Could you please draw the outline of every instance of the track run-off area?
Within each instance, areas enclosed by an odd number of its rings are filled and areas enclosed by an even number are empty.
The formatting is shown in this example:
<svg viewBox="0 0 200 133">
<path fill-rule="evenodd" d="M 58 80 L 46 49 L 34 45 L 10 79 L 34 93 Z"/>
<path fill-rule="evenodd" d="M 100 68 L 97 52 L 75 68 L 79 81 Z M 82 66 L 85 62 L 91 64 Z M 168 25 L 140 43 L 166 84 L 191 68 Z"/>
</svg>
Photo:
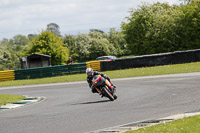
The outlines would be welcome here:
<svg viewBox="0 0 200 133">
<path fill-rule="evenodd" d="M 111 79 L 117 87 L 118 100 L 111 102 L 106 98 L 102 98 L 97 94 L 92 93 L 86 81 L 81 82 L 61 83 L 51 84 L 33 85 L 13 87 L 0 87 L 0 94 L 12 94 L 17 95 L 40 96 L 45 97 L 45 99 L 37 103 L 14 109 L 4 111 L 0 111 L 0 132 L 5 133 L 73 133 L 83 133 L 90 132 L 106 128 L 144 120 L 156 119 L 200 109 L 200 72 L 194 73 L 176 74 L 155 76 L 139 77 L 118 79 Z"/>
</svg>

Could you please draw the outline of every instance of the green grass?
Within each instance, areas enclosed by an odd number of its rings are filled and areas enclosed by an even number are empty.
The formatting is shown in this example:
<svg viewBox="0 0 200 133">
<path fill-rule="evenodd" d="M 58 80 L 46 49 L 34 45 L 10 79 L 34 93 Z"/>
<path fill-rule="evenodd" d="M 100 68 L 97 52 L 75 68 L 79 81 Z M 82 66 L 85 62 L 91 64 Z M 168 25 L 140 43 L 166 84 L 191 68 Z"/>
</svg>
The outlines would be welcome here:
<svg viewBox="0 0 200 133">
<path fill-rule="evenodd" d="M 132 77 L 144 76 L 159 75 L 168 74 L 183 73 L 196 72 L 200 72 L 200 62 L 197 62 L 195 63 L 180 64 L 172 65 L 160 66 L 152 67 L 138 68 L 122 70 L 108 71 L 102 73 L 104 73 L 108 75 L 111 79 L 117 78 Z M 62 76 L 47 78 L 38 79 L 20 80 L 16 80 L 10 81 L 0 82 L 0 87 L 11 86 L 27 85 L 36 84 L 52 83 L 65 82 L 84 81 L 86 81 L 86 74 L 78 74 L 74 75 L 70 75 Z"/>
<path fill-rule="evenodd" d="M 140 130 L 128 131 L 124 133 L 199 133 L 200 131 L 200 115 L 197 116 L 189 117 L 182 119 L 170 122 L 165 122 L 167 123 L 159 124 L 154 126 L 138 129 Z"/>
<path fill-rule="evenodd" d="M 0 106 L 10 103 L 17 102 L 22 100 L 26 98 L 24 96 L 12 95 L 0 94 Z"/>
<path fill-rule="evenodd" d="M 200 62 L 195 63 L 180 64 L 172 65 L 161 66 L 151 67 L 139 68 L 131 69 L 121 70 L 113 71 L 109 71 L 105 73 L 112 78 L 116 78 L 131 77 L 145 76 L 160 75 L 168 74 L 185 73 L 196 72 L 200 72 Z"/>
</svg>

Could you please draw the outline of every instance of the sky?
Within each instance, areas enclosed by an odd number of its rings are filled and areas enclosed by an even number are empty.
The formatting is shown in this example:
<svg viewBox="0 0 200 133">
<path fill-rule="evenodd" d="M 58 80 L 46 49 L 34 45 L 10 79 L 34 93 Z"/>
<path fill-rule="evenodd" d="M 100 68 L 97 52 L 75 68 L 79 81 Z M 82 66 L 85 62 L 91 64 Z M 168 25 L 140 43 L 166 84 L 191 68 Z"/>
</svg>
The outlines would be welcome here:
<svg viewBox="0 0 200 133">
<path fill-rule="evenodd" d="M 46 30 L 47 24 L 51 23 L 55 23 L 59 25 L 61 33 L 61 35 L 70 34 L 75 34 L 87 32 L 91 29 L 95 29 L 106 30 L 113 28 L 119 29 L 122 22 L 126 20 L 125 17 L 130 16 L 129 12 L 131 8 L 135 9 L 144 2 L 151 4 L 158 2 L 166 2 L 170 4 L 177 4 L 179 0 L 0 0 L 0 39 L 1 41 L 4 37 L 9 39 L 13 37 L 18 34 L 21 34 L 26 36 L 29 34 L 39 34 L 42 30 Z"/>
</svg>

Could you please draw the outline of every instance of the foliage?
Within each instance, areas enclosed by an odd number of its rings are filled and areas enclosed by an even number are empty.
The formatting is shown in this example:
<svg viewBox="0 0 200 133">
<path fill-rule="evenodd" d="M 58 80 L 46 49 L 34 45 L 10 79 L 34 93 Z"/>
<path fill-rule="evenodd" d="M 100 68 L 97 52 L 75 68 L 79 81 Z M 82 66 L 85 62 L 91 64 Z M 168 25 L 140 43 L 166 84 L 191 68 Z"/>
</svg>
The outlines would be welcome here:
<svg viewBox="0 0 200 133">
<path fill-rule="evenodd" d="M 28 46 L 27 44 L 30 42 L 28 38 L 25 36 L 19 34 L 19 35 L 14 36 L 12 40 L 11 38 L 9 41 L 9 46 L 13 51 L 18 52 L 19 52 L 20 55 L 20 52 L 27 50 Z"/>
<path fill-rule="evenodd" d="M 195 49 L 200 48 L 200 1 L 198 0 L 194 0 L 190 1 L 186 1 L 189 3 L 185 5 L 181 5 L 180 8 L 181 11 L 177 20 L 177 35 L 178 35 L 180 39 L 178 41 L 178 47 L 181 47 L 181 50 L 190 49 Z"/>
<path fill-rule="evenodd" d="M 162 3 L 148 4 L 144 4 L 139 8 L 135 10 L 133 8 L 130 12 L 130 16 L 127 19 L 128 23 L 122 22 L 122 28 L 124 35 L 125 33 L 125 38 L 128 44 L 128 48 L 130 49 L 132 54 L 139 55 L 145 54 L 160 53 L 181 50 L 193 49 L 200 48 L 200 32 L 199 27 L 200 29 L 199 17 L 200 13 L 199 6 L 199 0 L 189 1 L 186 5 L 183 4 L 179 6 L 175 5 L 170 6 L 170 5 L 166 3 Z"/>
<path fill-rule="evenodd" d="M 0 71 L 7 70 L 11 70 L 15 69 L 20 68 L 20 64 L 19 59 L 15 52 L 7 50 L 8 49 L 2 48 L 0 50 Z"/>
<path fill-rule="evenodd" d="M 37 37 L 37 34 L 28 34 L 28 38 L 31 42 L 32 41 Z"/>
<path fill-rule="evenodd" d="M 91 43 L 91 39 L 89 35 L 87 34 L 79 34 L 76 38 L 76 42 L 73 48 L 74 49 L 74 53 L 72 53 L 72 58 L 73 58 L 78 61 L 82 61 L 80 62 L 84 61 L 89 58 L 89 53 L 90 55 L 89 48 Z"/>
<path fill-rule="evenodd" d="M 97 58 L 98 56 L 109 55 L 113 54 L 114 50 L 114 48 L 113 44 L 111 44 L 107 38 L 108 38 L 107 34 L 97 31 L 91 31 L 89 34 L 89 35 L 91 38 L 91 45 L 89 49 L 90 53 L 90 58 L 93 59 Z"/>
<path fill-rule="evenodd" d="M 110 55 L 114 55 L 119 56 L 124 55 L 127 53 L 126 46 L 127 45 L 123 35 L 121 32 L 119 32 L 113 28 L 112 28 L 108 34 L 105 33 L 100 30 L 94 29 L 89 32 L 90 33 L 82 34 L 78 34 L 77 36 L 69 35 L 65 35 L 65 38 L 64 36 L 63 40 L 65 44 L 65 47 L 68 47 L 70 51 L 70 54 L 74 60 L 79 61 L 95 60 L 98 56 Z"/>
<path fill-rule="evenodd" d="M 65 47 L 68 47 L 70 52 L 70 56 L 71 56 L 73 60 L 78 61 L 83 61 L 89 58 L 89 52 L 88 48 L 89 50 L 91 40 L 88 34 L 78 34 L 77 36 L 71 35 L 65 35 L 65 38 L 64 36 L 63 40 L 65 44 Z"/>
<path fill-rule="evenodd" d="M 66 62 L 68 58 L 68 49 L 65 47 L 63 47 L 64 43 L 63 45 L 62 39 L 52 33 L 53 32 L 48 31 L 44 31 L 36 37 L 31 43 L 30 49 L 28 50 L 27 54 L 31 54 L 38 53 L 49 55 L 51 56 L 51 61 L 52 65 L 59 65 Z"/>
<path fill-rule="evenodd" d="M 109 39 L 108 39 L 111 44 L 113 44 L 114 48 L 113 53 L 113 55 L 120 56 L 124 55 L 128 55 L 130 54 L 128 49 L 127 48 L 127 43 L 125 39 L 124 34 L 122 32 L 118 31 L 114 28 L 111 28 L 108 34 Z"/>
<path fill-rule="evenodd" d="M 0 44 L 0 70 L 8 70 L 19 69 L 20 67 L 20 62 L 19 58 L 23 55 L 24 51 L 26 51 L 28 47 L 29 39 L 25 36 L 21 35 L 17 35 L 10 39 L 3 39 L 3 40 Z"/>
<path fill-rule="evenodd" d="M 59 25 L 58 25 L 55 23 L 51 23 L 47 25 L 47 30 L 48 30 L 56 35 L 60 36 L 60 29 Z"/>
</svg>

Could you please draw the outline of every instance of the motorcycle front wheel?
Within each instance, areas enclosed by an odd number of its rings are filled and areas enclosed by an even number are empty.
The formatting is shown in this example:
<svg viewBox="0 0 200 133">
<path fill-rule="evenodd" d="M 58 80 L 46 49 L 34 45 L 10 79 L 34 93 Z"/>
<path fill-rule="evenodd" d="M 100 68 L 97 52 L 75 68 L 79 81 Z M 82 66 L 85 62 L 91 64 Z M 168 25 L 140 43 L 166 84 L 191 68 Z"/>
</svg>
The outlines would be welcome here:
<svg viewBox="0 0 200 133">
<path fill-rule="evenodd" d="M 104 95 L 110 99 L 112 101 L 114 101 L 115 98 L 114 98 L 109 89 L 106 85 L 102 90 L 103 90 Z"/>
</svg>

